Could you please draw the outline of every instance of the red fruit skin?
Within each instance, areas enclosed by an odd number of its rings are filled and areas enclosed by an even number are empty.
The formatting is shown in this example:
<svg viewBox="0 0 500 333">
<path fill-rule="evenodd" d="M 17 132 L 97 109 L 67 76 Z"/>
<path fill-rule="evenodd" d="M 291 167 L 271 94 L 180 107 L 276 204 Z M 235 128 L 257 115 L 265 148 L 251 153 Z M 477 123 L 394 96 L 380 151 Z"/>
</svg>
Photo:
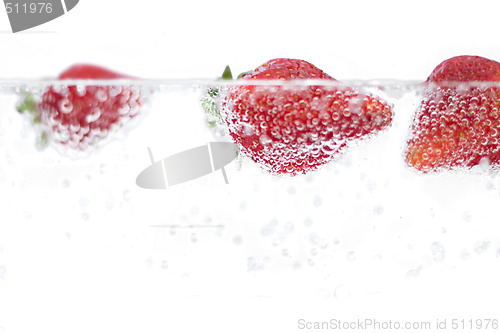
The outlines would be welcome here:
<svg viewBox="0 0 500 333">
<path fill-rule="evenodd" d="M 245 74 L 240 78 L 244 80 L 255 79 L 282 80 L 305 79 L 326 79 L 335 81 L 335 79 L 330 76 L 306 61 L 294 59 L 282 58 L 277 58 L 268 61 L 255 69 L 255 70 Z"/>
<path fill-rule="evenodd" d="M 492 60 L 477 56 L 458 56 L 444 61 L 436 67 L 428 78 L 426 82 L 451 82 L 481 82 L 500 81 L 500 63 Z"/>
<path fill-rule="evenodd" d="M 283 174 L 294 175 L 307 173 L 332 160 L 353 140 L 368 137 L 388 127 L 392 119 L 391 106 L 373 97 L 359 94 L 352 89 L 331 85 L 335 79 L 304 60 L 278 58 L 268 61 L 253 71 L 242 76 L 242 81 L 263 80 L 281 80 L 285 81 L 306 79 L 325 80 L 325 85 L 249 85 L 231 86 L 222 104 L 222 114 L 228 126 L 229 132 L 235 142 L 239 144 L 242 152 L 273 174 Z"/>
<path fill-rule="evenodd" d="M 500 63 L 477 56 L 460 56 L 445 61 L 436 67 L 427 80 L 430 85 L 427 87 L 426 94 L 415 116 L 407 144 L 405 160 L 409 166 L 424 173 L 451 170 L 469 169 L 480 164 L 482 160 L 488 162 L 491 169 L 498 169 L 500 165 L 500 147 L 499 143 L 500 121 L 500 86 L 496 84 L 485 86 L 480 82 L 500 82 Z"/>
<path fill-rule="evenodd" d="M 50 87 L 42 96 L 37 106 L 38 115 L 52 141 L 79 150 L 84 150 L 106 137 L 111 130 L 122 126 L 126 121 L 137 116 L 142 103 L 141 95 L 138 88 L 117 86 L 85 86 L 83 90 L 74 85 L 68 86 Z M 77 79 L 90 79 L 131 79 L 132 77 L 117 73 L 98 66 L 85 64 L 72 66 L 58 77 L 62 80 Z"/>
<path fill-rule="evenodd" d="M 104 79 L 133 79 L 134 77 L 128 75 L 115 72 L 100 66 L 89 64 L 75 64 L 70 67 L 60 74 L 58 78 L 61 80 L 76 79 Z"/>
</svg>

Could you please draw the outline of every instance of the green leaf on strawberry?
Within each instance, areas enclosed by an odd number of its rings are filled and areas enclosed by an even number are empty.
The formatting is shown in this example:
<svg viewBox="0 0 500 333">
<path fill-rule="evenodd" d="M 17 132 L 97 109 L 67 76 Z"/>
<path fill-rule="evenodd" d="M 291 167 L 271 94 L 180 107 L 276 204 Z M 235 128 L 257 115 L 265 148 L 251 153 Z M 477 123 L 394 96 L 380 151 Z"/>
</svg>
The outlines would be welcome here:
<svg viewBox="0 0 500 333">
<path fill-rule="evenodd" d="M 37 104 L 33 95 L 27 92 L 23 92 L 22 95 L 22 100 L 18 106 L 17 107 L 18 112 L 23 113 L 27 113 L 33 116 L 32 117 L 33 124 L 37 124 L 40 123 L 40 119 L 38 115 L 36 113 L 37 108 Z"/>
<path fill-rule="evenodd" d="M 203 95 L 200 100 L 202 109 L 204 110 L 206 117 L 206 123 L 209 128 L 215 131 L 219 126 L 223 126 L 223 120 L 220 114 L 220 97 L 221 87 L 208 87 Z M 220 80 L 232 80 L 232 74 L 229 66 L 226 66 Z"/>
</svg>

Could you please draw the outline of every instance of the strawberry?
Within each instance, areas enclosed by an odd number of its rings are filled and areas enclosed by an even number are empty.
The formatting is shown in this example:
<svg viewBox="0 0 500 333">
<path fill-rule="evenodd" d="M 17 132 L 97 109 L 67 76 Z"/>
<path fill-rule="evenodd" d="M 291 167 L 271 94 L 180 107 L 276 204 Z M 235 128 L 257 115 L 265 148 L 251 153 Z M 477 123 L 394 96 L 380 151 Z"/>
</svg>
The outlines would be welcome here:
<svg viewBox="0 0 500 333">
<path fill-rule="evenodd" d="M 303 60 L 278 58 L 268 61 L 253 71 L 242 74 L 237 85 L 229 85 L 221 104 L 221 114 L 228 128 L 229 133 L 234 141 L 239 144 L 241 151 L 273 174 L 285 174 L 294 175 L 307 173 L 332 160 L 353 141 L 369 137 L 388 127 L 392 119 L 391 106 L 376 98 L 339 85 L 336 80 L 311 64 Z M 314 84 L 294 81 L 283 84 L 257 82 L 263 80 L 273 80 L 284 81 L 314 79 Z"/>
<path fill-rule="evenodd" d="M 72 85 L 49 86 L 37 102 L 32 95 L 26 94 L 24 102 L 17 108 L 21 112 L 27 111 L 33 115 L 35 123 L 41 123 L 43 131 L 39 144 L 44 145 L 49 141 L 78 150 L 84 150 L 107 136 L 110 131 L 121 126 L 128 120 L 137 116 L 143 103 L 140 93 L 137 88 L 120 86 L 90 85 Z M 58 80 L 100 80 L 135 79 L 132 77 L 114 72 L 99 66 L 84 64 L 79 64 L 69 68 L 59 75 Z"/>
<path fill-rule="evenodd" d="M 420 106 L 415 115 L 407 145 L 405 156 L 406 163 L 411 167 L 424 173 L 448 170 L 469 169 L 483 162 L 489 163 L 490 169 L 497 169 L 500 165 L 500 146 L 499 142 L 500 120 L 499 116 L 500 100 L 500 86 L 496 84 L 487 84 L 483 82 L 500 82 L 500 63 L 485 58 L 474 56 L 459 56 L 447 60 L 436 67 L 427 80 L 425 94 Z"/>
<path fill-rule="evenodd" d="M 478 56 L 458 56 L 444 61 L 435 68 L 427 80 L 427 82 L 483 82 L 500 81 L 500 65 L 498 62 Z"/>
</svg>

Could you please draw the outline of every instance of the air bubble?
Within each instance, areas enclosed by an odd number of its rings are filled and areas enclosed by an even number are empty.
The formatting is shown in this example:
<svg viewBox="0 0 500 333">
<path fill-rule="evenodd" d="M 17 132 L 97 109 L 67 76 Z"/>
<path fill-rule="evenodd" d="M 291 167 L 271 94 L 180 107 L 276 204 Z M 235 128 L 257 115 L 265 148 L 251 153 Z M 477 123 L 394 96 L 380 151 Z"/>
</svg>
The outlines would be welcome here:
<svg viewBox="0 0 500 333">
<path fill-rule="evenodd" d="M 128 190 L 124 190 L 122 196 L 125 201 L 129 201 L 131 197 L 130 191 Z"/>
<path fill-rule="evenodd" d="M 66 142 L 70 139 L 70 132 L 66 129 L 63 128 L 58 131 L 60 132 L 57 132 L 56 139 L 57 141 L 65 143 Z"/>
<path fill-rule="evenodd" d="M 316 233 L 311 233 L 309 236 L 309 240 L 310 244 L 315 245 L 317 245 L 319 242 L 320 238 L 318 234 Z"/>
<path fill-rule="evenodd" d="M 88 201 L 85 197 L 81 197 L 79 201 L 79 203 L 81 207 L 85 207 L 87 206 L 89 202 Z"/>
<path fill-rule="evenodd" d="M 490 169 L 491 162 L 489 158 L 487 157 L 482 157 L 479 163 L 479 168 L 482 170 L 486 171 Z M 481 143 L 482 145 L 482 142 Z"/>
<path fill-rule="evenodd" d="M 216 234 L 217 236 L 221 236 L 222 235 L 224 230 L 224 226 L 217 226 L 216 229 Z"/>
<path fill-rule="evenodd" d="M 463 219 L 466 223 L 470 223 L 472 221 L 472 217 L 470 213 L 468 212 L 464 212 L 463 215 Z"/>
<path fill-rule="evenodd" d="M 364 100 L 364 96 L 360 95 L 350 98 L 349 101 L 348 108 L 352 113 L 359 114 L 362 108 Z"/>
<path fill-rule="evenodd" d="M 242 237 L 239 235 L 237 235 L 233 237 L 233 244 L 237 245 L 241 245 L 242 241 Z"/>
<path fill-rule="evenodd" d="M 318 243 L 318 247 L 322 250 L 324 250 L 328 247 L 329 243 L 328 240 L 324 239 L 320 239 Z"/>
<path fill-rule="evenodd" d="M 249 257 L 247 260 L 247 271 L 249 272 L 253 272 L 258 271 L 263 269 L 263 265 L 259 263 L 257 263 L 256 259 L 252 257 Z"/>
<path fill-rule="evenodd" d="M 99 119 L 101 115 L 101 111 L 99 108 L 95 108 L 87 115 L 86 115 L 85 119 L 87 123 L 90 123 L 95 121 Z"/>
<path fill-rule="evenodd" d="M 374 207 L 374 213 L 378 215 L 382 215 L 384 212 L 384 207 L 380 205 L 378 205 Z"/>
<path fill-rule="evenodd" d="M 437 262 L 441 262 L 444 260 L 445 256 L 445 250 L 444 246 L 440 243 L 439 242 L 435 242 L 431 244 L 431 249 L 433 261 Z"/>
<path fill-rule="evenodd" d="M 60 101 L 58 106 L 60 111 L 65 114 L 69 114 L 73 109 L 73 104 L 66 98 L 65 98 Z"/>
<path fill-rule="evenodd" d="M 271 143 L 272 141 L 270 137 L 266 135 L 261 135 L 259 138 L 259 142 L 263 145 L 267 145 Z"/>
<path fill-rule="evenodd" d="M 195 233 L 191 233 L 190 240 L 192 243 L 196 243 L 198 241 L 197 237 Z"/>
<path fill-rule="evenodd" d="M 145 261 L 145 265 L 149 268 L 151 268 L 153 265 L 153 259 L 150 257 L 148 257 Z"/>
<path fill-rule="evenodd" d="M 468 260 L 470 256 L 469 252 L 464 250 L 464 251 L 461 252 L 460 257 L 463 260 Z"/>
<path fill-rule="evenodd" d="M 275 225 L 278 223 L 274 223 L 272 220 L 271 222 L 265 225 L 261 228 L 260 233 L 263 236 L 268 236 L 274 233 L 275 231 Z"/>
<path fill-rule="evenodd" d="M 317 297 L 321 299 L 326 299 L 330 298 L 331 294 L 329 290 L 324 288 L 317 290 Z"/>
<path fill-rule="evenodd" d="M 107 100 L 108 96 L 106 89 L 100 88 L 95 92 L 95 96 L 99 102 L 105 102 Z"/>
<path fill-rule="evenodd" d="M 122 91 L 122 88 L 119 86 L 112 86 L 108 89 L 108 93 L 110 97 L 115 97 L 119 95 Z"/>
<path fill-rule="evenodd" d="M 70 131 L 73 133 L 78 133 L 81 127 L 81 125 L 79 124 L 71 124 L 70 127 Z M 81 136 L 80 137 L 81 139 Z"/>
<path fill-rule="evenodd" d="M 415 269 L 413 269 L 407 272 L 405 277 L 406 277 L 407 280 L 412 280 L 416 278 L 420 275 L 420 272 L 422 268 L 421 266 L 420 266 Z"/>
<path fill-rule="evenodd" d="M 474 245 L 474 251 L 476 254 L 480 254 L 488 250 L 490 246 L 490 242 L 488 241 L 479 241 L 481 242 L 476 242 Z"/>
<path fill-rule="evenodd" d="M 119 114 L 123 116 L 124 115 L 128 114 L 130 111 L 130 106 L 126 104 L 122 106 L 121 106 L 118 111 L 119 111 Z"/>
<path fill-rule="evenodd" d="M 252 136 L 254 132 L 252 126 L 250 124 L 246 123 L 242 123 L 241 125 L 242 125 L 244 133 L 247 136 Z"/>
<path fill-rule="evenodd" d="M 86 87 L 87 86 L 79 84 L 81 85 L 77 85 L 76 88 L 77 92 L 80 96 L 84 96 L 86 93 Z"/>
<path fill-rule="evenodd" d="M 496 190 L 496 187 L 494 183 L 492 182 L 487 182 L 486 187 L 486 188 L 488 191 L 492 191 Z"/>
<path fill-rule="evenodd" d="M 356 256 L 354 251 L 350 251 L 352 252 L 348 252 L 347 255 L 347 260 L 350 262 L 352 262 L 356 260 Z"/>
<path fill-rule="evenodd" d="M 82 127 L 81 127 L 78 133 L 79 135 L 83 136 L 87 134 L 88 132 L 89 134 L 90 128 L 89 126 L 84 126 Z"/>
</svg>

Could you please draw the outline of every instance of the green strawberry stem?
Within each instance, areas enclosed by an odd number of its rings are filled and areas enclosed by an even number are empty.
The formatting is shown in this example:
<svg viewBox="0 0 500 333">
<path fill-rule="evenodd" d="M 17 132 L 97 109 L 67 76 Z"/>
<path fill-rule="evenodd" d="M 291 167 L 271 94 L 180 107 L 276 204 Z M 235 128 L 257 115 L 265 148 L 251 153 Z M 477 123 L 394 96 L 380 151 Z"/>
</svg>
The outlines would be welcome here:
<svg viewBox="0 0 500 333">
<path fill-rule="evenodd" d="M 48 141 L 48 136 L 46 131 L 42 131 L 37 140 L 36 144 L 39 149 L 43 149 L 43 148 L 47 147 L 49 140 Z"/>
<path fill-rule="evenodd" d="M 207 117 L 207 121 L 206 122 L 208 127 L 213 130 L 217 128 L 217 126 L 222 125 L 224 122 L 220 113 L 220 108 L 218 100 L 221 89 L 220 87 L 208 87 L 205 94 L 201 99 L 201 106 L 205 113 Z M 221 77 L 217 80 L 234 80 L 229 66 L 226 66 Z M 242 155 L 239 150 L 236 159 L 237 170 L 240 170 L 242 165 Z M 242 73 L 238 78 L 245 74 L 246 73 Z M 227 179 L 225 175 L 224 177 L 227 184 Z"/>
<path fill-rule="evenodd" d="M 220 87 L 208 87 L 206 93 L 201 99 L 201 106 L 207 116 L 207 124 L 209 128 L 213 129 L 217 127 L 217 125 L 222 124 L 222 119 L 217 101 L 220 93 Z M 231 71 L 229 66 L 226 66 L 222 75 L 218 80 L 231 80 L 233 79 Z"/>
<path fill-rule="evenodd" d="M 22 93 L 22 98 L 23 98 L 21 102 L 17 107 L 18 112 L 23 113 L 27 112 L 28 113 L 34 117 L 33 119 L 33 123 L 38 123 L 40 118 L 36 116 L 37 107 L 35 99 L 32 94 L 25 92 Z"/>
<path fill-rule="evenodd" d="M 29 114 L 33 125 L 37 125 L 41 123 L 40 117 L 37 111 L 37 104 L 33 94 L 26 92 L 22 92 L 22 98 L 21 102 L 17 105 L 17 111 L 22 114 L 25 113 Z M 41 149 L 46 147 L 49 141 L 48 139 L 48 135 L 46 131 L 42 131 L 36 141 L 36 146 Z"/>
<path fill-rule="evenodd" d="M 229 66 L 226 66 L 221 78 L 223 80 L 231 80 L 233 79 L 231 71 Z"/>
</svg>

